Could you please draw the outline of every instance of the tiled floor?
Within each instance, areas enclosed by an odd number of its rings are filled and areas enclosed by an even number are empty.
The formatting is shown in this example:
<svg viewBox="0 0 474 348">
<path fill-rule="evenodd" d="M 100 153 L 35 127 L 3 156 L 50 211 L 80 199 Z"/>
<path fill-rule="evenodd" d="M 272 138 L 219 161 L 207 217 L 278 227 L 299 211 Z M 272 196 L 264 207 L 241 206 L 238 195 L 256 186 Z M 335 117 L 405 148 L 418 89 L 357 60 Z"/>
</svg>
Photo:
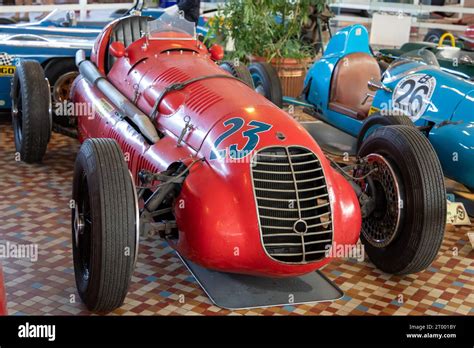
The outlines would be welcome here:
<svg viewBox="0 0 474 348">
<path fill-rule="evenodd" d="M 159 240 L 142 240 L 141 251 L 130 292 L 123 307 L 112 314 L 119 315 L 182 315 L 225 315 L 229 314 L 250 315 L 286 315 L 290 314 L 325 315 L 378 315 L 465 314 L 474 315 L 474 252 L 465 233 L 474 230 L 472 226 L 468 228 L 449 228 L 437 261 L 423 273 L 402 278 L 383 274 L 367 262 L 361 263 L 349 260 L 337 260 L 324 269 L 324 273 L 346 293 L 344 298 L 332 303 L 232 312 L 214 307 L 172 250 Z M 10 315 L 39 315 L 44 314 L 67 315 L 89 315 L 77 296 L 74 280 L 70 243 L 70 217 L 69 206 L 72 170 L 78 143 L 60 135 L 53 135 L 44 164 L 29 166 L 15 161 L 11 127 L 4 122 L 0 127 L 0 243 L 37 244 L 39 249 L 39 258 L 37 262 L 14 259 L 1 260 L 4 267 Z"/>
</svg>

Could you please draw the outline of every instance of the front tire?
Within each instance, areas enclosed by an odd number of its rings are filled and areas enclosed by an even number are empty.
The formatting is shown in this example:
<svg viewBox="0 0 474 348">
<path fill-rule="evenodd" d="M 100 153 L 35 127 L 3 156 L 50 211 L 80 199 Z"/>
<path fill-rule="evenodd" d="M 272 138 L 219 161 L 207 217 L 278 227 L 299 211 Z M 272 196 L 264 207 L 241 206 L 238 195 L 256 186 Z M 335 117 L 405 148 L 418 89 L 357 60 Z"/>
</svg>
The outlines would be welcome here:
<svg viewBox="0 0 474 348">
<path fill-rule="evenodd" d="M 380 127 L 365 140 L 359 152 L 359 157 L 369 159 L 373 162 L 371 168 L 378 167 L 378 170 L 369 176 L 372 181 L 368 194 L 376 197 L 374 210 L 363 219 L 361 238 L 370 259 L 378 268 L 387 273 L 402 275 L 416 273 L 426 269 L 435 259 L 443 240 L 446 222 L 446 190 L 441 165 L 435 152 L 428 140 L 415 127 L 401 126 Z M 358 174 L 367 174 L 368 170 Z"/>
<path fill-rule="evenodd" d="M 138 251 L 138 239 L 137 204 L 134 185 L 122 153 L 118 145 L 114 140 L 106 139 L 92 139 L 85 142 L 80 149 L 75 165 L 73 189 L 74 208 L 72 212 L 72 220 L 73 226 L 72 233 L 74 266 L 76 283 L 79 294 L 88 309 L 94 312 L 106 313 L 114 310 L 122 305 L 127 294 L 133 272 Z"/>
<path fill-rule="evenodd" d="M 46 79 L 41 65 L 35 61 L 21 60 L 17 66 L 13 80 L 12 89 L 12 121 L 14 133 L 16 152 L 20 154 L 21 160 L 27 163 L 37 163 L 41 162 L 46 152 L 48 143 L 52 133 L 51 103 L 49 85 Z"/>
</svg>

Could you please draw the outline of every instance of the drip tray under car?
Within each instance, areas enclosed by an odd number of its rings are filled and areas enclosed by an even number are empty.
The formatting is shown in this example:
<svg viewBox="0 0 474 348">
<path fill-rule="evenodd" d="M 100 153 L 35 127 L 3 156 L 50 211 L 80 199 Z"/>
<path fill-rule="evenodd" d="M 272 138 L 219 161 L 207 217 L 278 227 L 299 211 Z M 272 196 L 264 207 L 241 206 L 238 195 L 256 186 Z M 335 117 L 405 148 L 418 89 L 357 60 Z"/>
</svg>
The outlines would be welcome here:
<svg viewBox="0 0 474 348">
<path fill-rule="evenodd" d="M 195 278 L 211 300 L 213 304 L 224 309 L 235 310 L 314 303 L 335 301 L 343 297 L 343 292 L 319 271 L 299 277 L 279 279 L 269 278 L 223 273 L 209 270 L 199 266 L 183 258 L 177 253 L 182 261 Z"/>
<path fill-rule="evenodd" d="M 357 152 L 357 139 L 354 137 L 322 121 L 312 121 L 308 122 L 299 122 L 316 141 L 323 151 L 334 156 L 343 156 L 347 155 L 351 156 L 355 156 Z"/>
</svg>

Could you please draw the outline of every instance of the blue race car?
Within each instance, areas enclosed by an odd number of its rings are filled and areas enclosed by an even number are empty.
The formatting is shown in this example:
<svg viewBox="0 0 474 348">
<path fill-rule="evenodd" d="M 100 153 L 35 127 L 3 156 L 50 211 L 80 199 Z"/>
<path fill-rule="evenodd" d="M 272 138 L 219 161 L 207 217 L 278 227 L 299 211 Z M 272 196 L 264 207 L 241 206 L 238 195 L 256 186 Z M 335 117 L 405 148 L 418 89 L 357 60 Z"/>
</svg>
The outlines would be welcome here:
<svg viewBox="0 0 474 348">
<path fill-rule="evenodd" d="M 307 111 L 320 120 L 357 139 L 353 144 L 356 151 L 361 143 L 380 126 L 403 125 L 415 126 L 427 136 L 437 153 L 446 176 L 461 183 L 474 192 L 474 83 L 441 70 L 433 53 L 427 50 L 419 50 L 405 54 L 397 59 L 386 69 L 381 68 L 369 45 L 368 31 L 362 25 L 353 25 L 338 32 L 330 41 L 323 57 L 311 67 L 306 78 L 303 94 Z"/>
<path fill-rule="evenodd" d="M 11 94 L 11 89 L 12 79 L 15 73 L 16 66 L 20 60 L 30 60 L 35 61 L 41 65 L 51 86 L 53 102 L 62 102 L 68 99 L 70 86 L 78 74 L 75 66 L 74 59 L 75 53 L 80 49 L 84 49 L 89 56 L 94 42 L 94 38 L 72 38 L 67 36 L 53 35 L 40 35 L 23 33 L 21 34 L 11 34 L 0 32 L 0 110 L 8 110 L 12 107 Z"/>
<path fill-rule="evenodd" d="M 81 20 L 77 18 L 75 11 L 56 10 L 34 22 L 19 24 L 0 25 L 0 33 L 17 34 L 50 35 L 79 37 L 82 38 L 96 38 L 107 24 L 118 18 L 133 14 L 137 14 L 158 19 L 166 10 L 166 8 L 174 4 L 170 1 L 161 1 L 160 7 L 148 7 L 147 2 L 142 0 L 137 0 L 131 8 L 121 9 L 114 12 L 107 16 L 103 16 L 96 20 Z M 207 21 L 205 17 L 200 17 L 197 33 L 207 35 Z M 217 9 L 212 7 L 204 12 L 208 14 L 215 12 Z"/>
<path fill-rule="evenodd" d="M 49 81 L 52 91 L 53 103 L 62 102 L 68 98 L 70 86 L 78 74 L 74 59 L 76 51 L 82 49 L 86 51 L 87 56 L 89 56 L 95 39 L 106 25 L 115 19 L 133 14 L 138 14 L 149 17 L 158 18 L 165 12 L 165 7 L 173 5 L 173 1 L 160 1 L 161 7 L 148 7 L 145 0 L 137 0 L 132 8 L 117 11 L 108 18 L 98 21 L 78 21 L 74 11 L 54 11 L 38 21 L 31 23 L 11 25 L 0 25 L 0 53 L 3 58 L 0 62 L 0 110 L 11 109 L 10 89 L 11 81 L 16 67 L 11 63 L 16 59 L 28 59 L 38 61 L 44 69 L 46 77 Z M 201 16 L 197 32 L 203 35 L 207 35 L 206 18 Z M 215 9 L 211 9 L 206 12 L 211 13 Z"/>
</svg>

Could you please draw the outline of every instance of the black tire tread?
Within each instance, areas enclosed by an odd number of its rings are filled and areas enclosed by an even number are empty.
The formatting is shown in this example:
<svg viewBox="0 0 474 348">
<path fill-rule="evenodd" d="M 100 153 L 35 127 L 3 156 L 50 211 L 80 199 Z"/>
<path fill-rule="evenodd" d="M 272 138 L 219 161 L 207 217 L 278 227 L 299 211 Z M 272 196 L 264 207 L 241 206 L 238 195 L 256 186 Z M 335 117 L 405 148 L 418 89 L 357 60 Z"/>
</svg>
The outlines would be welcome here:
<svg viewBox="0 0 474 348">
<path fill-rule="evenodd" d="M 360 149 L 364 140 L 365 135 L 370 128 L 376 125 L 387 126 L 393 126 L 398 125 L 414 127 L 414 124 L 408 116 L 398 115 L 382 115 L 379 113 L 375 113 L 364 120 L 360 131 L 358 136 L 357 145 L 357 149 Z"/>
<path fill-rule="evenodd" d="M 100 237 L 100 265 L 96 266 L 100 269 L 100 277 L 91 276 L 91 280 L 96 279 L 98 288 L 96 297 L 87 294 L 83 297 L 89 309 L 95 312 L 103 313 L 109 312 L 121 306 L 126 297 L 133 272 L 135 255 L 139 251 L 134 249 L 136 235 L 134 194 L 132 181 L 126 164 L 119 146 L 114 140 L 106 139 L 91 139 L 86 141 L 81 149 L 81 153 L 90 154 L 86 160 L 94 170 L 96 181 L 93 186 L 99 191 L 100 203 L 101 226 L 102 235 Z M 124 252 L 126 246 L 130 246 L 131 256 L 125 256 Z M 89 181 L 89 186 L 93 182 Z"/>
<path fill-rule="evenodd" d="M 257 62 L 249 65 L 249 70 L 252 76 L 253 72 L 254 72 L 260 75 L 267 84 L 267 98 L 277 106 L 282 109 L 283 105 L 283 93 L 281 83 L 278 74 L 275 69 L 272 65 L 266 62 Z"/>
<path fill-rule="evenodd" d="M 220 67 L 232 74 L 232 76 L 238 78 L 248 86 L 253 89 L 254 89 L 254 85 L 252 77 L 246 65 L 240 62 L 237 66 L 234 62 L 230 61 L 223 61 L 220 65 Z"/>
<path fill-rule="evenodd" d="M 18 97 L 18 93 L 22 93 L 22 111 L 23 115 L 22 122 L 22 139 L 21 144 L 17 138 L 15 142 L 17 152 L 20 153 L 21 160 L 27 163 L 36 163 L 41 162 L 46 152 L 48 143 L 51 136 L 52 122 L 49 112 L 50 103 L 48 86 L 41 65 L 35 61 L 23 60 L 18 65 L 15 73 L 12 91 L 13 103 Z"/>
<path fill-rule="evenodd" d="M 415 228 L 411 233 L 419 233 L 421 237 L 416 245 L 407 245 L 400 256 L 387 261 L 392 265 L 382 264 L 377 264 L 377 261 L 372 260 L 378 267 L 387 272 L 402 275 L 417 273 L 429 267 L 436 257 L 438 253 L 444 237 L 446 221 L 446 192 L 444 178 L 441 165 L 435 152 L 428 140 L 415 127 L 405 126 L 391 126 L 380 128 L 370 135 L 360 150 L 361 156 L 366 153 L 365 149 L 371 141 L 378 137 L 395 143 L 398 148 L 403 150 L 403 157 L 410 176 L 419 187 L 412 187 L 407 189 L 422 192 L 414 196 L 414 203 L 412 209 L 422 208 L 422 211 L 413 211 L 413 224 Z M 407 258 L 412 249 L 416 250 L 411 259 Z M 370 246 L 367 250 L 370 258 Z"/>
</svg>

